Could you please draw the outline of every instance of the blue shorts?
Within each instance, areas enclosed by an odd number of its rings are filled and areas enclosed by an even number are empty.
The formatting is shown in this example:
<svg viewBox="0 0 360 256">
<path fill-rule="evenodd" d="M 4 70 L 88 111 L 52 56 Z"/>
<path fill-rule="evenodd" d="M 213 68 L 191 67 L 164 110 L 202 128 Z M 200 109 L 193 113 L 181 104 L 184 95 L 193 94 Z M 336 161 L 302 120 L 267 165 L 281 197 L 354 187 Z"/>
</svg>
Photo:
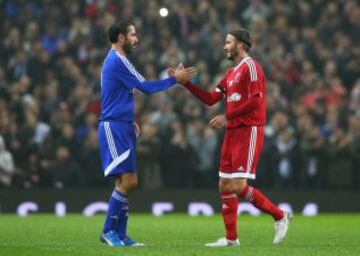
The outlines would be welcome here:
<svg viewBox="0 0 360 256">
<path fill-rule="evenodd" d="M 132 122 L 127 122 L 104 121 L 99 121 L 98 131 L 99 145 L 103 169 L 105 177 L 119 174 L 123 173 L 134 172 L 136 171 L 136 136 L 134 127 Z"/>
</svg>

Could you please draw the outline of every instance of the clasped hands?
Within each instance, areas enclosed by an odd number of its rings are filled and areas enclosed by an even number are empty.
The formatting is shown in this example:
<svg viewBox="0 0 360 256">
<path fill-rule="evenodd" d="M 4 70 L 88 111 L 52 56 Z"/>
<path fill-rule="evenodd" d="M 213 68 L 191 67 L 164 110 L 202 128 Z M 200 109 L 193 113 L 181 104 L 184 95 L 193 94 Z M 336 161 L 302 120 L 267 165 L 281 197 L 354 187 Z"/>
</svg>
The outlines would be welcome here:
<svg viewBox="0 0 360 256">
<path fill-rule="evenodd" d="M 176 69 L 177 70 L 171 69 L 173 68 L 168 69 L 168 74 L 169 76 L 173 76 L 176 79 L 177 83 L 184 84 L 188 82 L 192 77 L 196 75 L 196 71 L 194 67 L 192 67 L 184 68 L 183 64 L 181 62 Z"/>
</svg>

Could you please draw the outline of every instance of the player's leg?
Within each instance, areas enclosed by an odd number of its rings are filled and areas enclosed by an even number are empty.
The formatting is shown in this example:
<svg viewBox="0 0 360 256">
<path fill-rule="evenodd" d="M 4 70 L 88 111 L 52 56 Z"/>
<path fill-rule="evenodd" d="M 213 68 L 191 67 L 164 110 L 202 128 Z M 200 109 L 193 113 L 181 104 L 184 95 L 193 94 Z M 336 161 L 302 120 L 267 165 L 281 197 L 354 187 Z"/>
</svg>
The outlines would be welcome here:
<svg viewBox="0 0 360 256">
<path fill-rule="evenodd" d="M 263 194 L 260 190 L 248 185 L 246 179 L 234 179 L 234 189 L 236 194 L 242 199 L 251 202 L 254 206 L 273 217 L 275 221 L 275 234 L 273 242 L 275 244 L 281 243 L 285 239 L 290 221 L 293 217 L 291 213 L 285 212 L 280 209 L 268 198 Z"/>
<path fill-rule="evenodd" d="M 234 192 L 242 199 L 251 202 L 255 207 L 272 216 L 275 221 L 275 236 L 274 243 L 279 243 L 284 239 L 287 231 L 287 227 L 290 220 L 291 216 L 280 209 L 268 198 L 259 190 L 247 184 L 247 178 L 255 178 L 257 164 L 259 160 L 262 149 L 263 141 L 263 127 L 258 127 L 254 126 L 240 130 L 238 136 L 241 143 L 235 148 L 238 148 L 237 153 L 233 156 L 234 160 L 234 165 L 237 166 L 240 173 L 237 174 L 237 178 L 233 179 Z M 278 223 L 282 223 L 278 229 Z"/>
<path fill-rule="evenodd" d="M 220 177 L 219 184 L 219 190 L 221 197 L 222 205 L 222 209 L 221 211 L 226 231 L 226 236 L 217 240 L 217 241 L 211 243 L 207 243 L 206 246 L 214 247 L 233 246 L 238 246 L 240 245 L 237 234 L 237 219 L 238 199 L 236 194 L 234 194 L 232 186 L 232 179 Z"/>
<path fill-rule="evenodd" d="M 144 244 L 136 242 L 127 235 L 128 211 L 128 198 L 132 192 L 136 189 L 138 181 L 137 174 L 135 173 L 122 173 L 116 180 L 116 185 L 114 190 L 109 200 L 109 206 L 104 226 L 103 234 L 115 232 L 117 236 L 121 241 L 121 245 L 130 246 L 143 246 Z M 105 240 L 103 235 L 101 240 Z"/>
<path fill-rule="evenodd" d="M 114 191 L 111 194 L 109 201 L 109 206 L 103 229 L 101 240 L 109 245 L 117 246 L 126 245 L 131 245 L 133 246 L 137 243 L 127 237 L 126 233 L 128 216 L 128 197 L 137 186 L 136 161 L 136 153 L 135 149 L 136 137 L 131 123 L 100 122 L 99 127 L 99 133 L 100 149 L 102 160 L 103 168 L 105 176 L 111 176 L 116 177 L 116 182 Z"/>
<path fill-rule="evenodd" d="M 119 234 L 120 239 L 123 241 L 127 239 L 128 238 L 127 233 L 127 227 L 129 211 L 128 200 L 129 195 L 130 196 L 131 192 L 135 190 L 137 186 L 138 182 L 138 178 L 136 173 L 123 173 L 120 178 L 116 180 L 116 192 L 117 190 L 119 195 L 120 194 L 126 199 L 119 212 L 119 220 L 117 223 L 115 231 Z"/>
<path fill-rule="evenodd" d="M 217 240 L 216 242 L 211 243 L 207 243 L 206 246 L 218 247 L 219 246 L 235 246 L 239 245 L 237 234 L 237 218 L 238 200 L 237 196 L 233 193 L 232 182 L 231 178 L 220 177 L 219 182 L 219 190 L 221 198 L 222 204 L 222 209 L 221 211 L 223 219 L 226 232 L 226 236 Z M 221 158 L 220 169 L 224 172 L 229 169 L 228 162 L 230 161 L 231 151 L 229 150 L 231 145 L 230 141 L 228 139 L 228 131 L 225 136 L 224 141 L 222 148 Z"/>
<path fill-rule="evenodd" d="M 259 190 L 253 187 L 248 185 L 246 179 L 233 179 L 234 184 L 235 192 L 239 197 L 252 203 L 254 206 L 273 217 L 275 221 L 275 234 L 273 242 L 275 244 L 281 243 L 285 239 L 287 232 L 289 223 L 293 217 L 290 213 L 285 212 L 280 209 L 269 199 Z"/>
<path fill-rule="evenodd" d="M 111 246 L 119 246 L 126 245 L 121 241 L 120 230 L 126 237 L 127 215 L 128 201 L 128 197 L 130 193 L 128 190 L 128 186 L 123 185 L 121 186 L 118 185 L 122 179 L 123 174 L 120 174 L 116 180 L 116 184 L 115 188 L 110 197 L 108 203 L 108 210 L 106 216 L 102 234 L 101 241 L 105 242 Z"/>
<path fill-rule="evenodd" d="M 247 178 L 255 179 L 256 173 L 256 167 L 262 150 L 263 142 L 263 127 L 251 126 L 253 127 L 242 127 L 235 130 L 233 135 L 237 142 L 233 145 L 232 165 L 236 171 L 232 175 L 234 178 L 232 182 L 234 191 L 241 199 L 249 201 L 257 208 L 271 215 L 277 221 L 284 217 L 284 213 L 257 189 L 252 187 L 247 184 Z"/>
<path fill-rule="evenodd" d="M 104 174 L 105 177 L 109 176 L 116 177 L 121 175 L 116 168 L 113 163 L 118 157 L 118 152 L 116 149 L 114 139 L 114 135 L 110 127 L 109 122 L 99 122 L 98 131 L 99 144 L 100 152 Z M 126 199 L 122 194 L 118 195 L 118 191 L 115 189 L 111 193 L 108 203 L 109 205 L 105 220 L 102 233 L 100 237 L 100 240 L 110 246 L 121 246 L 125 245 L 121 241 L 116 231 L 115 231 L 118 220 L 118 215 Z"/>
<path fill-rule="evenodd" d="M 222 205 L 222 215 L 226 231 L 226 239 L 231 240 L 235 240 L 238 238 L 237 233 L 237 218 L 238 200 L 237 195 L 233 193 L 232 183 L 232 179 L 220 178 L 219 183 L 219 189 L 221 197 Z"/>
<path fill-rule="evenodd" d="M 247 179 L 243 178 L 235 178 L 237 179 L 233 179 L 234 190 L 237 195 L 242 199 L 250 202 L 257 208 L 270 215 L 274 218 L 275 222 L 281 220 L 284 216 L 284 212 L 280 209 L 265 196 L 260 190 L 248 185 L 247 183 Z"/>
</svg>

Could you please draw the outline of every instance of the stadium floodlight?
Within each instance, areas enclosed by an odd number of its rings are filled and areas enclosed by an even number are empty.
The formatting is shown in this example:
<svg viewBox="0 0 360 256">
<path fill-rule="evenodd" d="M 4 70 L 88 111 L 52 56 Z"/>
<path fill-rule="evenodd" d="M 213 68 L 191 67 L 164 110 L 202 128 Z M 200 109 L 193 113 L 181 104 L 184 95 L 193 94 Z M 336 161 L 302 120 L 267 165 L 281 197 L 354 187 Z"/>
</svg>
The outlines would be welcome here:
<svg viewBox="0 0 360 256">
<path fill-rule="evenodd" d="M 165 17 L 169 15 L 168 14 L 169 12 L 167 8 L 163 7 L 159 9 L 159 14 L 161 17 Z"/>
</svg>

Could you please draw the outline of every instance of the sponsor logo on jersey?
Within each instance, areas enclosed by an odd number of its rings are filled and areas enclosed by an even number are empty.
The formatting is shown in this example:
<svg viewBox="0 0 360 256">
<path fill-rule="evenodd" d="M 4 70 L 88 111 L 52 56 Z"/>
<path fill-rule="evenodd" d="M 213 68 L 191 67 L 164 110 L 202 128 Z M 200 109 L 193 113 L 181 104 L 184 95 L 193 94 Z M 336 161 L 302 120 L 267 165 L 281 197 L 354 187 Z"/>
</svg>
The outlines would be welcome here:
<svg viewBox="0 0 360 256">
<path fill-rule="evenodd" d="M 230 88 L 233 84 L 233 80 L 230 80 L 229 82 L 229 86 Z"/>
<path fill-rule="evenodd" d="M 241 73 L 237 73 L 234 79 L 235 83 L 238 83 L 240 81 L 240 77 Z"/>
<path fill-rule="evenodd" d="M 236 93 L 234 93 L 227 97 L 227 102 L 233 102 L 240 101 L 241 97 L 241 96 L 240 94 L 235 92 Z"/>
</svg>

